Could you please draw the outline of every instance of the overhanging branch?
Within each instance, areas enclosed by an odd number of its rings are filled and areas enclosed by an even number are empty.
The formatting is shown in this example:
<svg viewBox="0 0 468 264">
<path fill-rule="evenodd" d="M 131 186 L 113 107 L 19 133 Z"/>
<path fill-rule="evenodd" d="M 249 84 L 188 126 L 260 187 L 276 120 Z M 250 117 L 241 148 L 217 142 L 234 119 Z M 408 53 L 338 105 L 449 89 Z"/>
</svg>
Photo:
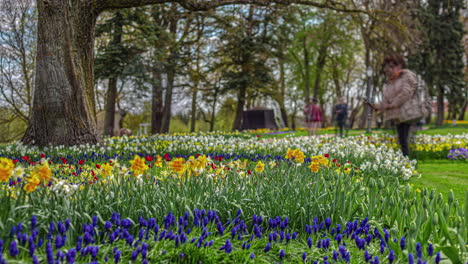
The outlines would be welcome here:
<svg viewBox="0 0 468 264">
<path fill-rule="evenodd" d="M 319 1 L 321 0 L 95 0 L 100 10 L 111 9 L 127 8 L 147 5 L 167 3 L 178 3 L 186 9 L 193 11 L 205 11 L 213 9 L 220 6 L 240 4 L 249 4 L 266 6 L 272 4 L 286 5 L 295 4 L 311 6 L 333 10 L 341 12 L 350 12 L 354 13 L 369 12 L 363 9 L 349 7 L 339 1 L 327 0 Z"/>
</svg>

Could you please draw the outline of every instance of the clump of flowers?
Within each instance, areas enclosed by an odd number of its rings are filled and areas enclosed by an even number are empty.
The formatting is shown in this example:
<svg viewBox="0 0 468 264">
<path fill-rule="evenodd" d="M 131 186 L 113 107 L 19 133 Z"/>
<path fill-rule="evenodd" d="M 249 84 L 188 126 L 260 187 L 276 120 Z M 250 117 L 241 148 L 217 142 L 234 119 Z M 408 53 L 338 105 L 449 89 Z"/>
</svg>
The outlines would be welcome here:
<svg viewBox="0 0 468 264">
<path fill-rule="evenodd" d="M 258 161 L 257 165 L 256 163 L 255 171 L 259 173 L 263 172 L 265 167 L 265 165 L 262 161 Z"/>
<path fill-rule="evenodd" d="M 288 159 L 293 159 L 298 163 L 304 163 L 305 155 L 301 150 L 297 148 L 298 149 L 291 150 L 289 147 L 288 149 L 285 158 Z"/>
<path fill-rule="evenodd" d="M 137 176 L 141 175 L 147 171 L 149 167 L 148 166 L 145 162 L 145 159 L 141 158 L 140 156 L 136 155 L 133 160 L 130 161 L 131 165 L 131 168 L 130 168 L 134 175 Z"/>
<path fill-rule="evenodd" d="M 169 164 L 170 169 L 180 175 L 182 175 L 185 171 L 185 161 L 183 158 L 179 157 L 180 158 L 176 158 L 170 161 Z"/>
<path fill-rule="evenodd" d="M 12 160 L 7 158 L 0 158 L 0 182 L 7 182 L 13 173 L 14 168 L 14 164 Z"/>
<path fill-rule="evenodd" d="M 44 161 L 43 164 L 35 168 L 31 173 L 30 177 L 33 178 L 37 178 L 41 181 L 47 183 L 51 180 L 52 175 L 52 171 L 49 166 L 47 161 Z"/>
<path fill-rule="evenodd" d="M 111 164 L 107 163 L 103 164 L 102 164 L 100 168 L 101 175 L 104 177 L 107 177 L 111 175 L 113 168 Z"/>
<path fill-rule="evenodd" d="M 448 159 L 457 160 L 468 160 L 468 149 L 464 148 L 460 148 L 456 149 L 450 149 L 447 157 Z"/>
</svg>

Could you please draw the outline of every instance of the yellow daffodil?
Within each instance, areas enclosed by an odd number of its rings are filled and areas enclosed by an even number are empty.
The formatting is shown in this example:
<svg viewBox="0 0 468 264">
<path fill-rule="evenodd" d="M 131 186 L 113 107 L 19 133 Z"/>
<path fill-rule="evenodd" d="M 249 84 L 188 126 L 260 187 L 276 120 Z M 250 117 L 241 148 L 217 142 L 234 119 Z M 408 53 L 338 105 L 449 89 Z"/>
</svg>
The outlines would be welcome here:
<svg viewBox="0 0 468 264">
<path fill-rule="evenodd" d="M 8 180 L 11 176 L 13 174 L 14 164 L 12 160 L 7 158 L 0 158 L 0 182 L 7 182 Z"/>
<path fill-rule="evenodd" d="M 264 171 L 265 165 L 262 161 L 258 161 L 257 165 L 256 163 L 255 171 L 260 173 Z"/>
<path fill-rule="evenodd" d="M 137 154 L 131 162 L 130 160 L 131 166 L 131 168 L 130 168 L 134 175 L 135 176 L 137 176 L 142 175 L 148 168 L 148 164 L 147 166 L 144 159 L 139 156 Z"/>
</svg>

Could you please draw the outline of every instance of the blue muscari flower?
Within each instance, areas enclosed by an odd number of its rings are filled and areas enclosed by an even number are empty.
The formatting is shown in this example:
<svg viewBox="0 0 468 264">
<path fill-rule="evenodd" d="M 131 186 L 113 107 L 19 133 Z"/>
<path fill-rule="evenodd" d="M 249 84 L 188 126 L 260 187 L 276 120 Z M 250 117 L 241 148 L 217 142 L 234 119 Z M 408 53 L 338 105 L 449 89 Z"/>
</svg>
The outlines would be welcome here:
<svg viewBox="0 0 468 264">
<path fill-rule="evenodd" d="M 119 263 L 121 255 L 121 251 L 119 250 L 117 250 L 114 254 L 114 261 L 116 264 Z"/>
<path fill-rule="evenodd" d="M 271 243 L 267 243 L 267 244 L 264 250 L 265 253 L 271 250 Z"/>
<path fill-rule="evenodd" d="M 16 233 L 16 226 L 12 226 L 12 228 L 10 230 L 10 237 L 13 237 Z"/>
<path fill-rule="evenodd" d="M 403 251 L 404 250 L 406 246 L 406 242 L 405 237 L 402 237 L 400 241 L 400 247 Z"/>
<path fill-rule="evenodd" d="M 339 256 L 338 252 L 334 250 L 333 251 L 332 257 L 334 261 L 337 261 Z"/>
<path fill-rule="evenodd" d="M 138 251 L 134 250 L 133 252 L 132 250 L 131 256 L 131 260 L 134 261 L 137 259 L 138 255 Z"/>
<path fill-rule="evenodd" d="M 302 258 L 303 262 L 306 262 L 307 260 L 307 253 L 305 252 L 302 253 Z"/>
<path fill-rule="evenodd" d="M 39 263 L 38 259 L 36 255 L 33 255 L 32 258 L 32 263 L 35 264 L 39 264 Z"/>
<path fill-rule="evenodd" d="M 74 263 L 76 254 L 76 250 L 75 249 L 71 249 L 67 252 L 66 257 L 67 263 Z"/>
<path fill-rule="evenodd" d="M 410 253 L 409 252 L 408 259 L 408 264 L 414 264 L 414 258 L 412 254 Z"/>
<path fill-rule="evenodd" d="M 182 260 L 183 259 L 185 255 L 184 253 L 180 253 L 179 256 Z"/>
<path fill-rule="evenodd" d="M 34 240 L 32 236 L 30 236 L 28 241 L 29 245 L 29 255 L 32 257 L 34 254 L 36 247 L 36 246 L 34 242 Z M 1 253 L 1 248 L 0 251 Z"/>
<path fill-rule="evenodd" d="M 49 232 L 52 233 L 55 231 L 55 223 L 53 222 L 51 222 L 49 226 Z"/>
<path fill-rule="evenodd" d="M 369 262 L 370 259 L 372 259 L 372 257 L 367 250 L 364 252 L 364 256 L 365 262 Z"/>
<path fill-rule="evenodd" d="M 330 218 L 328 216 L 325 220 L 325 224 L 327 228 L 328 230 L 330 226 L 331 226 L 332 222 Z"/>
<path fill-rule="evenodd" d="M 434 249 L 432 244 L 429 244 L 427 250 L 429 256 L 432 256 L 434 251 Z"/>
<path fill-rule="evenodd" d="M 310 237 L 308 237 L 307 242 L 308 247 L 311 248 L 313 243 L 312 238 Z"/>
<path fill-rule="evenodd" d="M 335 237 L 335 239 L 338 243 L 339 245 L 341 243 L 342 239 L 342 235 L 341 234 L 337 234 Z"/>
<path fill-rule="evenodd" d="M 375 237 L 380 238 L 378 239 L 382 238 L 380 231 L 377 229 L 377 227 L 374 228 L 374 233 Z"/>
<path fill-rule="evenodd" d="M 66 231 L 65 225 L 60 221 L 59 220 L 57 227 L 58 225 L 58 231 L 62 234 L 64 234 Z"/>
<path fill-rule="evenodd" d="M 371 243 L 373 238 L 371 234 L 367 234 L 369 235 L 366 237 L 366 243 L 369 244 Z"/>
<path fill-rule="evenodd" d="M 422 258 L 422 248 L 420 243 L 418 243 L 420 242 L 416 243 L 416 248 L 417 256 L 418 258 Z"/>
<path fill-rule="evenodd" d="M 256 257 L 254 253 L 251 253 L 250 255 L 250 259 L 254 259 Z"/>
<path fill-rule="evenodd" d="M 19 253 L 19 249 L 17 248 L 17 244 L 15 240 L 13 240 L 10 244 L 9 251 L 11 256 L 14 257 L 18 255 Z"/>
<path fill-rule="evenodd" d="M 104 226 L 107 231 L 111 231 L 110 230 L 112 227 L 112 222 L 108 221 L 106 221 L 105 224 L 105 226 Z"/>
<path fill-rule="evenodd" d="M 217 225 L 218 234 L 221 235 L 223 235 L 225 229 L 224 228 L 221 222 L 218 222 Z"/>
<path fill-rule="evenodd" d="M 293 241 L 294 240 L 297 239 L 298 235 L 298 232 L 294 232 L 292 236 Z"/>
<path fill-rule="evenodd" d="M 395 258 L 394 251 L 392 250 L 390 250 L 389 257 L 388 256 L 389 262 L 389 264 L 392 264 Z"/>
<path fill-rule="evenodd" d="M 56 249 L 57 249 L 61 248 L 64 244 L 62 237 L 63 236 L 57 235 L 55 241 L 55 245 Z"/>
<path fill-rule="evenodd" d="M 51 244 L 50 242 L 47 242 L 46 247 L 46 252 L 47 260 L 48 264 L 53 264 L 54 262 L 54 257 Z"/>
<path fill-rule="evenodd" d="M 374 264 L 380 264 L 380 261 L 378 256 L 375 256 L 374 259 Z"/>
<path fill-rule="evenodd" d="M 279 258 L 282 259 L 283 259 L 285 255 L 285 252 L 282 248 L 279 253 Z"/>
<path fill-rule="evenodd" d="M 246 249 L 250 249 L 251 248 L 251 244 L 249 244 L 251 243 L 247 244 Z"/>
<path fill-rule="evenodd" d="M 436 264 L 438 264 L 441 260 L 441 256 L 439 251 L 438 253 L 437 251 L 435 260 Z"/>
<path fill-rule="evenodd" d="M 31 220 L 31 230 L 34 230 L 36 228 L 37 222 L 37 217 L 34 215 L 32 215 Z"/>
<path fill-rule="evenodd" d="M 291 235 L 292 234 L 288 233 L 286 235 L 286 241 L 288 244 L 291 239 Z"/>
<path fill-rule="evenodd" d="M 242 215 L 242 210 L 240 209 L 238 209 L 236 216 L 238 216 Z"/>
</svg>

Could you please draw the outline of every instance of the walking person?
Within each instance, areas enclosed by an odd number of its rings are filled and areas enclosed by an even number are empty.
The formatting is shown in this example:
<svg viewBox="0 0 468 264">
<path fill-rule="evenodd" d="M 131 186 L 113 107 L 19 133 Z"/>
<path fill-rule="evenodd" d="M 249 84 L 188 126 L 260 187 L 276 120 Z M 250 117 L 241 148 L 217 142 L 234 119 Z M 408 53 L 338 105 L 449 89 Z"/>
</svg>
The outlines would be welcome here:
<svg viewBox="0 0 468 264">
<path fill-rule="evenodd" d="M 320 127 L 323 120 L 322 116 L 322 112 L 319 105 L 318 104 L 318 100 L 314 97 L 306 106 L 304 110 L 305 119 L 309 136 L 313 135 L 317 135 L 317 132 Z"/>
<path fill-rule="evenodd" d="M 336 104 L 334 109 L 335 117 L 335 121 L 336 121 L 339 132 L 340 137 L 344 137 L 344 127 L 347 119 L 348 113 L 348 105 L 346 104 L 344 96 L 340 96 L 338 100 L 338 104 Z"/>
<path fill-rule="evenodd" d="M 383 68 L 386 78 L 386 82 L 384 85 L 382 103 L 373 105 L 373 108 L 383 112 L 385 115 L 384 121 L 390 120 L 395 124 L 398 135 L 398 139 L 403 155 L 408 156 L 409 152 L 408 141 L 411 123 L 400 121 L 402 106 L 405 102 L 409 101 L 416 92 L 418 83 L 416 74 L 409 70 L 404 68 L 404 60 L 402 56 L 398 54 L 392 54 L 385 57 L 383 64 Z"/>
</svg>

